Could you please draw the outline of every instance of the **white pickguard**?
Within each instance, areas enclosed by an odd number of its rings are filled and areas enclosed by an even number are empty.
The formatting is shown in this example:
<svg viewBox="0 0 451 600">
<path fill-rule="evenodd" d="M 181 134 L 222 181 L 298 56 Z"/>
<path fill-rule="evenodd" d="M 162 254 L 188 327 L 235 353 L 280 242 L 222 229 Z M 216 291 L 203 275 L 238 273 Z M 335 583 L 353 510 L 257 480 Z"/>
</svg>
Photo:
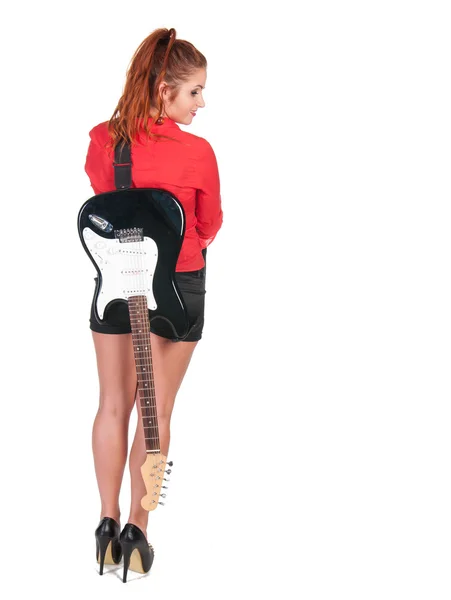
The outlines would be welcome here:
<svg viewBox="0 0 451 600">
<path fill-rule="evenodd" d="M 97 300 L 97 310 L 99 317 L 103 319 L 105 308 L 109 302 L 115 299 L 121 299 L 128 300 L 129 296 L 146 295 L 149 309 L 155 310 L 157 306 L 153 293 L 153 278 L 158 258 L 158 248 L 156 242 L 151 238 L 145 236 L 143 241 L 122 243 L 117 238 L 111 239 L 102 237 L 86 226 L 83 231 L 83 239 L 93 259 L 97 265 L 102 275 L 101 287 Z"/>
</svg>

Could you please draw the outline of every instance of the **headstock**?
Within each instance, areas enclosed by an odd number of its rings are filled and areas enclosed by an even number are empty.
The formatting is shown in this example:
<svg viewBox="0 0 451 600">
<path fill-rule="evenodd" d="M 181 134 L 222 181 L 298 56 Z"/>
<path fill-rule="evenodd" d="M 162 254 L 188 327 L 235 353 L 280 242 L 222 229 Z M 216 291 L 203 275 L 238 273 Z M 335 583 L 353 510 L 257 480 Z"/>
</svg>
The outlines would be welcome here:
<svg viewBox="0 0 451 600">
<path fill-rule="evenodd" d="M 147 495 L 142 498 L 141 503 L 142 507 L 148 511 L 154 510 L 158 504 L 164 505 L 164 502 L 159 502 L 159 498 L 165 498 L 166 494 L 161 492 L 162 488 L 167 489 L 167 486 L 163 485 L 164 481 L 168 482 L 169 480 L 163 476 L 165 473 L 170 474 L 172 469 L 165 470 L 167 457 L 159 453 L 148 453 L 145 463 L 141 467 L 141 472 L 146 489 Z M 172 461 L 166 464 L 172 466 Z"/>
</svg>

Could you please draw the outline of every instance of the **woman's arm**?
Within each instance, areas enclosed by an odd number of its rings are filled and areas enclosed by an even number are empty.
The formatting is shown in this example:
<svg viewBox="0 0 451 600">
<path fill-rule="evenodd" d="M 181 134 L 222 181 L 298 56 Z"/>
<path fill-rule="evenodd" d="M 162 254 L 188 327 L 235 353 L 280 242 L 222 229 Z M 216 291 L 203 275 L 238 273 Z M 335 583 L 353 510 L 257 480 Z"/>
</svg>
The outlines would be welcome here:
<svg viewBox="0 0 451 600">
<path fill-rule="evenodd" d="M 219 172 L 215 155 L 213 149 L 207 141 L 205 151 L 200 160 L 199 164 L 200 180 L 199 189 L 196 190 L 196 207 L 195 212 L 197 221 L 196 228 L 202 248 L 206 248 L 213 241 L 223 222 L 223 215 L 221 203 Z"/>
<path fill-rule="evenodd" d="M 115 190 L 114 173 L 113 161 L 108 156 L 108 154 L 97 139 L 95 128 L 89 133 L 91 139 L 88 149 L 85 165 L 85 170 L 90 180 L 91 185 L 96 195 L 102 193 Z"/>
</svg>

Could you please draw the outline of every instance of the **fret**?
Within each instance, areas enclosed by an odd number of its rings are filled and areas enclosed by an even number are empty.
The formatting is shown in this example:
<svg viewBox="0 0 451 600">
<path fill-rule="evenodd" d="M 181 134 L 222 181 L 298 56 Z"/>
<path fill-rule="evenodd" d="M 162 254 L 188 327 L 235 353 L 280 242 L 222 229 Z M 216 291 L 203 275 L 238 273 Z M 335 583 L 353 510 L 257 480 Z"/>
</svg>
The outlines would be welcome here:
<svg viewBox="0 0 451 600">
<path fill-rule="evenodd" d="M 159 440 L 159 437 L 145 437 L 146 440 L 150 440 L 154 439 L 155 440 Z"/>
</svg>

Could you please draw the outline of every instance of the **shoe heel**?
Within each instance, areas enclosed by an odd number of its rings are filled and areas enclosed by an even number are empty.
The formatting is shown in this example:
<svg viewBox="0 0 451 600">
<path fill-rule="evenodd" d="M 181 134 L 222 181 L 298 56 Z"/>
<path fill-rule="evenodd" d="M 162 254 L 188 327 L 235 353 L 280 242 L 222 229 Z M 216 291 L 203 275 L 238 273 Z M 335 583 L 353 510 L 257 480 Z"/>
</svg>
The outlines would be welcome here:
<svg viewBox="0 0 451 600">
<path fill-rule="evenodd" d="M 119 537 L 122 549 L 124 562 L 123 580 L 124 584 L 127 580 L 128 571 L 130 570 L 144 574 L 149 572 L 154 558 L 154 550 L 148 542 L 143 532 L 138 527 L 133 524 L 127 523 Z"/>
<path fill-rule="evenodd" d="M 126 583 L 127 579 L 127 575 L 130 563 L 131 555 L 135 548 L 134 544 L 133 543 L 129 544 L 122 542 L 123 562 L 123 582 Z"/>
<path fill-rule="evenodd" d="M 100 575 L 103 575 L 103 571 L 106 553 L 108 548 L 109 543 L 113 541 L 109 536 L 97 536 L 96 539 L 97 554 L 98 560 L 100 564 Z"/>
</svg>

